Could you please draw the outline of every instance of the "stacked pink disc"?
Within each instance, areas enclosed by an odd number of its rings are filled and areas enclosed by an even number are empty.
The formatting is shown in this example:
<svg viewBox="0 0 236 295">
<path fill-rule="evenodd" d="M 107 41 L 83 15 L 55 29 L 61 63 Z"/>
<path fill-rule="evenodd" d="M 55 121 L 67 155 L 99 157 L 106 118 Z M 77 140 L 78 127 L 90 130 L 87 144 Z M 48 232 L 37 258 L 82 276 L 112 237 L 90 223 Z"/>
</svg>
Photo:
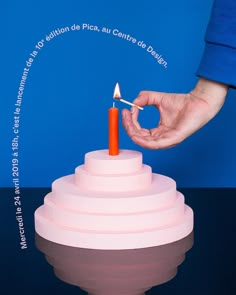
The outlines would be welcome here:
<svg viewBox="0 0 236 295">
<path fill-rule="evenodd" d="M 77 167 L 74 174 L 62 177 L 53 182 L 52 191 L 44 198 L 44 205 L 38 208 L 35 213 L 35 228 L 37 233 L 44 238 L 59 244 L 83 248 L 98 249 L 129 249 L 150 247 L 170 243 L 181 239 L 188 235 L 193 229 L 193 211 L 184 202 L 184 196 L 176 190 L 176 184 L 173 179 L 159 174 L 152 173 L 151 167 L 142 164 L 142 153 L 135 151 L 121 150 L 118 156 L 109 156 L 107 150 L 99 150 L 85 154 L 85 164 Z"/>
</svg>

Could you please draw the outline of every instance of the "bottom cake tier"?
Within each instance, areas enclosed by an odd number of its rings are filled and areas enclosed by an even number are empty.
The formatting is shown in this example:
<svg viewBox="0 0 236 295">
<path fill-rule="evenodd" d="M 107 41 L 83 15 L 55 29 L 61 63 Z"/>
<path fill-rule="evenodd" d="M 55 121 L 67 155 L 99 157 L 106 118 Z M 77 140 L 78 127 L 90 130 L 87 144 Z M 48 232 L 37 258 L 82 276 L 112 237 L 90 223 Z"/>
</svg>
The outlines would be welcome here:
<svg viewBox="0 0 236 295">
<path fill-rule="evenodd" d="M 43 206 L 37 209 L 35 216 L 36 223 L 35 225 L 37 233 L 44 238 L 53 242 L 69 246 L 92 249 L 133 249 L 149 247 L 161 245 L 173 242 L 181 239 L 191 233 L 193 229 L 193 210 L 185 204 L 185 209 L 184 214 L 181 219 L 165 227 L 156 227 L 153 223 L 153 228 L 140 231 L 130 231 L 122 232 L 82 230 L 78 228 L 75 228 L 59 225 L 48 218 L 44 213 Z"/>
</svg>

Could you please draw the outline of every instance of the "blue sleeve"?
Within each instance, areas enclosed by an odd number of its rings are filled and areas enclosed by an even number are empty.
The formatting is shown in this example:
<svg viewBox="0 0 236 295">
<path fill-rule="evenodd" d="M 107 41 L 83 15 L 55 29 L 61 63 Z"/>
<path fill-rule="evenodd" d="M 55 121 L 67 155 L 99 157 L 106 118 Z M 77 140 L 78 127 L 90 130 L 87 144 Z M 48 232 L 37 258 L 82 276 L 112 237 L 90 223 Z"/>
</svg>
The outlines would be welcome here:
<svg viewBox="0 0 236 295">
<path fill-rule="evenodd" d="M 211 16 L 206 33 L 205 40 L 206 43 L 202 58 L 197 73 L 198 76 L 202 77 L 229 85 L 229 86 L 236 87 L 236 0 L 215 0 L 213 6 Z"/>
</svg>

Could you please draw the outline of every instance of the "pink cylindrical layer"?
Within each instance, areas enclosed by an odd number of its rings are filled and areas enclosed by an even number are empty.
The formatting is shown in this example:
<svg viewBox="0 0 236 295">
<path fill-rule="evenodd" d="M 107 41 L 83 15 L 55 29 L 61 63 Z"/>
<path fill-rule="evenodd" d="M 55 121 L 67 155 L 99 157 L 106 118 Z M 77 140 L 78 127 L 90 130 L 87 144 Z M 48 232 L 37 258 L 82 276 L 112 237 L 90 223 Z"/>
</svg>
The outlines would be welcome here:
<svg viewBox="0 0 236 295">
<path fill-rule="evenodd" d="M 115 156 L 109 156 L 108 150 L 100 150 L 96 151 L 90 152 L 85 155 L 85 160 L 84 169 L 93 174 L 125 174 L 134 173 L 142 169 L 142 153 L 136 151 L 128 150 L 120 150 L 119 155 Z"/>
<path fill-rule="evenodd" d="M 64 208 L 55 202 L 54 202 L 51 194 L 47 195 L 44 200 L 44 212 L 46 217 L 60 225 L 82 230 L 109 231 L 120 231 L 124 232 L 136 230 L 145 230 L 170 225 L 180 219 L 184 213 L 184 196 L 180 193 L 178 193 L 176 200 L 169 208 L 165 208 L 162 210 L 156 210 L 145 212 L 140 212 L 129 214 L 125 214 L 125 213 L 117 215 L 107 214 L 88 214 L 87 212 L 69 211 Z M 100 200 L 104 203 L 107 200 Z"/>
<path fill-rule="evenodd" d="M 151 185 L 152 179 L 152 171 L 150 166 L 144 165 L 142 167 L 138 172 L 129 174 L 109 175 L 90 174 L 87 170 L 84 169 L 84 165 L 80 165 L 82 166 L 77 167 L 75 171 L 75 184 L 82 188 L 92 191 L 118 192 L 127 191 L 134 191 L 147 189 Z"/>
<path fill-rule="evenodd" d="M 105 232 L 93 231 L 85 231 L 64 226 L 59 225 L 48 218 L 45 214 L 43 205 L 35 211 L 35 228 L 37 233 L 44 238 L 56 243 L 76 247 L 96 249 L 129 249 L 142 248 L 156 246 L 165 244 L 182 239 L 192 232 L 193 228 L 193 210 L 185 204 L 185 210 L 181 219 L 172 224 L 172 225 L 160 228 L 154 228 L 150 230 L 142 231 L 131 231 L 124 233 L 120 232 L 118 233 L 110 231 Z"/>
<path fill-rule="evenodd" d="M 122 214 L 156 210 L 170 206 L 175 201 L 176 195 L 176 184 L 174 180 L 163 175 L 157 174 L 153 174 L 152 178 L 152 182 L 149 188 L 143 191 L 115 192 L 112 193 L 108 192 L 101 192 L 82 190 L 75 185 L 74 180 L 74 175 L 70 175 L 62 177 L 53 182 L 52 187 L 52 196 L 58 204 L 69 210 L 84 211 L 90 213 L 102 213 L 115 214 L 124 213 Z"/>
</svg>

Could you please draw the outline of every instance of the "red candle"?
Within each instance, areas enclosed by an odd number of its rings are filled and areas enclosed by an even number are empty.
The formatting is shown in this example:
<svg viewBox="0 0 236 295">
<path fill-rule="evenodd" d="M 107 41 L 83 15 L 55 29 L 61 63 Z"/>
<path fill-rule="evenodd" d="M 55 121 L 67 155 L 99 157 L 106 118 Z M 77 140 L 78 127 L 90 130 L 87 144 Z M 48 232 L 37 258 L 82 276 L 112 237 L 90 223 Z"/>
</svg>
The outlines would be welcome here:
<svg viewBox="0 0 236 295">
<path fill-rule="evenodd" d="M 109 155 L 114 156 L 118 155 L 119 153 L 119 124 L 118 126 L 119 120 L 119 112 L 118 108 L 114 107 L 114 103 L 113 106 L 113 107 L 109 109 L 108 113 L 109 117 Z"/>
</svg>

